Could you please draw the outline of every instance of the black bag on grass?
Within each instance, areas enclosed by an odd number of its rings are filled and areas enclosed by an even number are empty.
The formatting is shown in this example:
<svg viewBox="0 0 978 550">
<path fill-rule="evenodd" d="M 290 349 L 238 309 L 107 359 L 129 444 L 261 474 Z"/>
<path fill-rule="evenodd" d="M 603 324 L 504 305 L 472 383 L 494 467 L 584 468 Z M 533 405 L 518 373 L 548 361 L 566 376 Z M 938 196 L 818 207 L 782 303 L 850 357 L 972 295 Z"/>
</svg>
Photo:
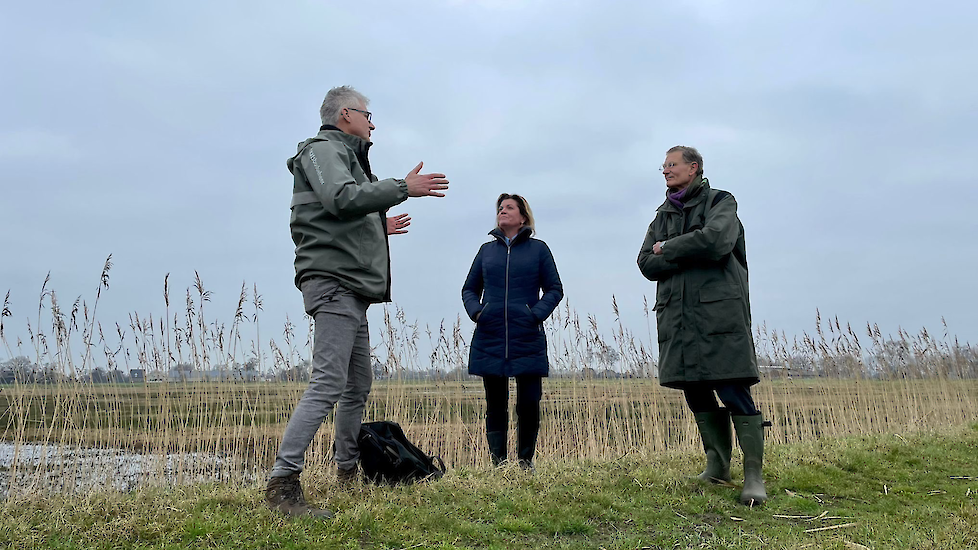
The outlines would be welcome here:
<svg viewBox="0 0 978 550">
<path fill-rule="evenodd" d="M 411 483 L 418 480 L 437 479 L 443 476 L 446 470 L 444 463 L 440 457 L 430 457 L 409 441 L 398 424 L 391 421 L 377 421 L 362 424 L 358 439 L 360 454 L 360 464 L 365 477 L 372 482 L 384 484 Z"/>
</svg>

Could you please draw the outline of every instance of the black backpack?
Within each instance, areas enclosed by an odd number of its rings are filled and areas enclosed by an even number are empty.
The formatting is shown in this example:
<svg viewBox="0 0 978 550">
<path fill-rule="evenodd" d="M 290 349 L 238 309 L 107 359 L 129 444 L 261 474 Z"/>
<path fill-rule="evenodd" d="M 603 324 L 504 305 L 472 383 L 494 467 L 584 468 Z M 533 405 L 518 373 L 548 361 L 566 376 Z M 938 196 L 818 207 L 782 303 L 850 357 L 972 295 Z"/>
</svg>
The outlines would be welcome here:
<svg viewBox="0 0 978 550">
<path fill-rule="evenodd" d="M 444 463 L 440 457 L 430 457 L 409 441 L 398 424 L 391 421 L 376 421 L 362 424 L 358 439 L 360 454 L 360 464 L 365 477 L 369 480 L 379 484 L 413 483 L 418 480 L 437 479 L 443 476 L 446 471 Z"/>
</svg>

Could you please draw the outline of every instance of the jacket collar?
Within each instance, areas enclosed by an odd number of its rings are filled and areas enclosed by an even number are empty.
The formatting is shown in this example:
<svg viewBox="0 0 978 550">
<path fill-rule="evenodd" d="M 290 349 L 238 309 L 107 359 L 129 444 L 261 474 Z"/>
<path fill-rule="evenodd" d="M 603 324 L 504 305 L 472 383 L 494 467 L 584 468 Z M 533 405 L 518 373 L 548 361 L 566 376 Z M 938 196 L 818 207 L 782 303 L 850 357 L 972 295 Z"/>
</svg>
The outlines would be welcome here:
<svg viewBox="0 0 978 550">
<path fill-rule="evenodd" d="M 332 125 L 322 125 L 316 137 L 306 142 L 318 140 L 330 140 L 339 141 L 345 144 L 351 148 L 355 154 L 362 168 L 369 178 L 372 177 L 368 155 L 372 142 L 351 134 L 345 133 L 337 127 Z"/>
<path fill-rule="evenodd" d="M 709 195 L 711 187 L 707 178 L 698 176 L 690 185 L 687 192 L 692 192 L 684 202 L 684 209 L 688 209 L 699 204 Z M 656 211 L 680 212 L 680 209 L 673 205 L 667 197 L 661 206 Z"/>
<path fill-rule="evenodd" d="M 322 125 L 316 137 L 320 137 L 343 142 L 350 146 L 355 152 L 366 154 L 373 143 L 357 136 L 350 134 L 344 132 L 337 127 L 332 125 Z"/>
<path fill-rule="evenodd" d="M 516 244 L 528 240 L 533 231 L 530 228 L 525 226 L 520 229 L 515 237 L 511 240 L 511 244 Z M 488 234 L 496 238 L 501 243 L 505 244 L 505 233 L 498 227 L 490 231 Z"/>
<path fill-rule="evenodd" d="M 683 202 L 688 202 L 694 198 L 700 193 L 703 183 L 709 181 L 701 176 L 696 176 L 682 191 L 675 191 L 667 187 L 666 192 L 667 197 L 671 195 L 675 195 L 678 193 L 683 193 Z"/>
</svg>

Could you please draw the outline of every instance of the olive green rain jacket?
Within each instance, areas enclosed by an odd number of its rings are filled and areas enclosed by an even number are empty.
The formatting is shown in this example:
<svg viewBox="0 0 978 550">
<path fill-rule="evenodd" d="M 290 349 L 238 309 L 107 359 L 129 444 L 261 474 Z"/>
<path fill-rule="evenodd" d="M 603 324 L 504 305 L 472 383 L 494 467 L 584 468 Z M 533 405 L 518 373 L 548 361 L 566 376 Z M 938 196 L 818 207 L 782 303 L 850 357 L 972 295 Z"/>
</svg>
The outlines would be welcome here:
<svg viewBox="0 0 978 550">
<path fill-rule="evenodd" d="M 401 179 L 378 180 L 371 174 L 367 158 L 370 142 L 325 125 L 317 135 L 299 144 L 297 154 L 286 162 L 294 178 L 290 225 L 295 251 L 296 286 L 307 276 L 331 277 L 369 302 L 390 301 L 390 259 L 386 225 L 386 210 L 408 199 L 407 184 Z"/>
<path fill-rule="evenodd" d="M 647 279 L 657 282 L 655 306 L 659 352 L 658 376 L 661 386 L 680 388 L 689 383 L 714 382 L 757 383 L 759 379 L 752 336 L 744 229 L 737 215 L 737 203 L 732 195 L 724 191 L 712 190 L 707 179 L 696 178 L 689 186 L 691 193 L 681 210 L 667 200 L 658 208 L 638 257 L 638 266 Z M 653 255 L 653 244 L 664 240 L 663 255 Z"/>
</svg>

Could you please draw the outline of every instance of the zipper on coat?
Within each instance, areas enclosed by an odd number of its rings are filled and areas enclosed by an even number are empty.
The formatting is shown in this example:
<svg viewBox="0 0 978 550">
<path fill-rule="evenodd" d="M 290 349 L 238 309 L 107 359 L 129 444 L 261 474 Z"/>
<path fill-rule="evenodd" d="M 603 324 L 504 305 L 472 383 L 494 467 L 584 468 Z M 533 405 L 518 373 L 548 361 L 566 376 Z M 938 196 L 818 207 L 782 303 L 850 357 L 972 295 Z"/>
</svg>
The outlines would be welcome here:
<svg viewBox="0 0 978 550">
<path fill-rule="evenodd" d="M 509 279 L 510 257 L 510 253 L 512 244 L 511 242 L 507 244 L 507 254 L 505 275 L 504 308 L 505 345 L 505 351 L 504 358 L 508 360 L 509 354 L 509 335 L 508 312 L 508 297 Z"/>
</svg>

